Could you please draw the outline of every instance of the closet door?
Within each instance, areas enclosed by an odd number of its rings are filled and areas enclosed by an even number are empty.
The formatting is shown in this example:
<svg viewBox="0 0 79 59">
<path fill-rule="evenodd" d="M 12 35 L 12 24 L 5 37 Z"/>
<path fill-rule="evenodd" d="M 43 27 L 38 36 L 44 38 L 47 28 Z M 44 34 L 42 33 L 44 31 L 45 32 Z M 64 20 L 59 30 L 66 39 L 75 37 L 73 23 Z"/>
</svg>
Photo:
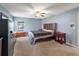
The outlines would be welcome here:
<svg viewBox="0 0 79 59">
<path fill-rule="evenodd" d="M 3 37 L 2 44 L 2 53 L 1 51 L 2 56 L 8 56 L 8 19 L 0 19 L 0 37 Z"/>
</svg>

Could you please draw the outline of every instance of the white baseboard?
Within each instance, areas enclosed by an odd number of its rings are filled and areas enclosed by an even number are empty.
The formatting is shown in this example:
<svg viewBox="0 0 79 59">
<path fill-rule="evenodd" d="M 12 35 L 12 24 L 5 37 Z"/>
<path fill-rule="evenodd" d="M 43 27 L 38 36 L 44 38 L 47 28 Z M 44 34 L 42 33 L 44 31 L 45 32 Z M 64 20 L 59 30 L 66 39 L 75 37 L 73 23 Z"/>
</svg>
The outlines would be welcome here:
<svg viewBox="0 0 79 59">
<path fill-rule="evenodd" d="M 79 47 L 70 43 L 66 42 L 66 45 L 77 48 Z"/>
</svg>

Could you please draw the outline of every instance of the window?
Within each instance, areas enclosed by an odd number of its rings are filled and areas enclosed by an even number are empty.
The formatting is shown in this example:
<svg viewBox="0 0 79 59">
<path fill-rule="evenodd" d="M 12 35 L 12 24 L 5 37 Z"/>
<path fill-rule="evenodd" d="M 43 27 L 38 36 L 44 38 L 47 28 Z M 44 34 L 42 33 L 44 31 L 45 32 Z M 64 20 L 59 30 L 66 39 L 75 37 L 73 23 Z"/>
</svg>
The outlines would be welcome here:
<svg viewBox="0 0 79 59">
<path fill-rule="evenodd" d="M 18 30 L 19 31 L 24 31 L 24 21 L 19 21 L 17 22 Z"/>
</svg>

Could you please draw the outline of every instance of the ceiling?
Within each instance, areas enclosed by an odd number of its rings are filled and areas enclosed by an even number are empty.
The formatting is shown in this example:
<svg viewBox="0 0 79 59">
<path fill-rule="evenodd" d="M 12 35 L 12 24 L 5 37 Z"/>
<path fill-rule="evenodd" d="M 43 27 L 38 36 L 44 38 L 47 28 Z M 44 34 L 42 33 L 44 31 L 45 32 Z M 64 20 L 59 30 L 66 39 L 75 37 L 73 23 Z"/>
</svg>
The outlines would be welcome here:
<svg viewBox="0 0 79 59">
<path fill-rule="evenodd" d="M 0 5 L 1 5 L 9 11 L 13 16 L 20 17 L 34 18 L 45 18 L 53 15 L 57 15 L 65 12 L 69 10 L 73 9 L 77 7 L 79 7 L 79 4 L 73 3 L 3 3 L 1 4 Z"/>
</svg>

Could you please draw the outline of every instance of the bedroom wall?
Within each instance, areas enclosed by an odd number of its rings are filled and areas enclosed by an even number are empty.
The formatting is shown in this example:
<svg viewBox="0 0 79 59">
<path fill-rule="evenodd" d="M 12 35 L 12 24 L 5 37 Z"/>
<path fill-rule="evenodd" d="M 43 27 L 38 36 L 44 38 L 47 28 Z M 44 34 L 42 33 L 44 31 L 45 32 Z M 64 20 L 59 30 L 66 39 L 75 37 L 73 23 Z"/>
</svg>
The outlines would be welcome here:
<svg viewBox="0 0 79 59">
<path fill-rule="evenodd" d="M 9 20 L 13 20 L 12 17 L 12 16 L 8 10 L 6 9 L 1 5 L 0 6 L 0 12 L 1 12 L 8 16 L 9 18 Z"/>
<path fill-rule="evenodd" d="M 42 24 L 45 23 L 57 23 L 58 25 L 58 31 L 63 32 L 67 33 L 66 34 L 66 42 L 73 45 L 77 45 L 77 40 L 78 42 L 77 37 L 77 13 L 79 9 L 79 8 L 75 8 L 75 9 L 68 11 L 67 12 L 56 16 L 52 16 L 48 18 L 43 20 L 42 23 Z M 70 24 L 75 24 L 75 29 L 72 29 L 70 26 Z"/>
<path fill-rule="evenodd" d="M 15 32 L 17 32 L 18 31 L 17 26 L 17 22 L 20 21 L 24 21 L 24 31 L 27 32 L 31 31 L 32 30 L 36 30 L 41 29 L 41 24 L 42 26 L 41 19 L 36 19 L 30 18 L 26 18 L 14 17 L 15 23 Z"/>
</svg>

